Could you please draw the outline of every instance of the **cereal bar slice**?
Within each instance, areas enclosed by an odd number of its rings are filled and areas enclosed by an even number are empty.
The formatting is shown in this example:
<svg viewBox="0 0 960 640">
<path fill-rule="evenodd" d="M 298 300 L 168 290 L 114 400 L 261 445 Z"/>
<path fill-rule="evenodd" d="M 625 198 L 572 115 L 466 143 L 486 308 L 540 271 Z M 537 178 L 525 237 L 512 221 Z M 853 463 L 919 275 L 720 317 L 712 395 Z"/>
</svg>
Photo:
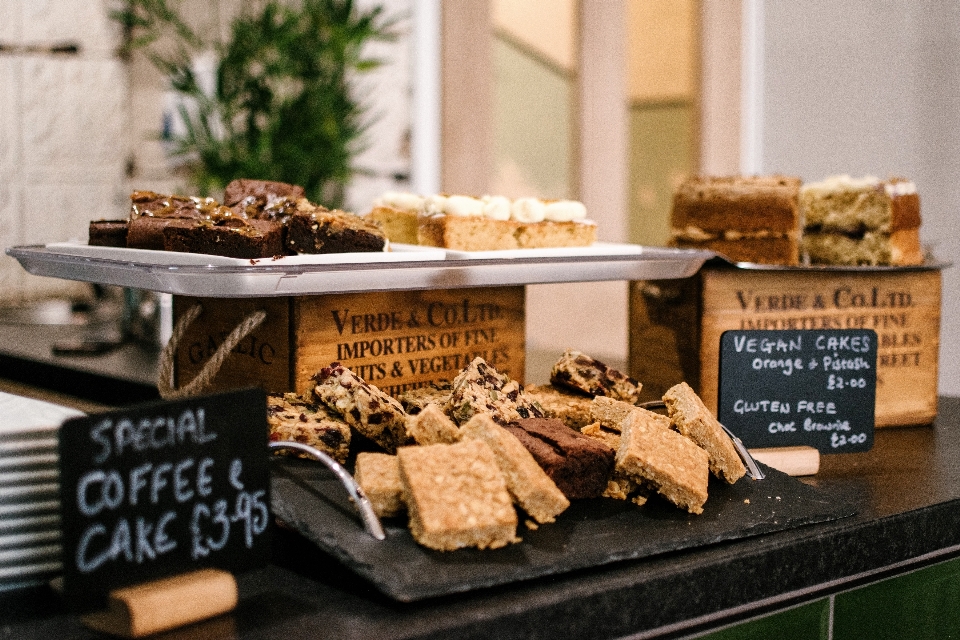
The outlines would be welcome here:
<svg viewBox="0 0 960 640">
<path fill-rule="evenodd" d="M 362 452 L 357 455 L 354 477 L 369 500 L 378 517 L 393 517 L 402 514 L 406 509 L 402 494 L 402 485 L 398 457 L 394 455 L 371 452 Z"/>
<path fill-rule="evenodd" d="M 410 442 L 405 425 L 406 414 L 398 401 L 376 387 L 367 383 L 349 369 L 344 367 L 339 362 L 335 362 L 324 368 L 313 377 L 317 384 L 314 388 L 314 395 L 330 408 L 340 414 L 349 425 L 384 448 L 387 452 L 394 453 L 398 447 Z"/>
<path fill-rule="evenodd" d="M 454 443 L 460 440 L 460 430 L 450 418 L 446 416 L 438 405 L 430 403 L 418 413 L 414 415 L 408 415 L 406 419 L 407 431 L 417 444 L 423 445 L 444 443 L 449 444 Z"/>
<path fill-rule="evenodd" d="M 349 425 L 321 404 L 309 401 L 294 393 L 288 393 L 281 395 L 270 394 L 267 398 L 267 420 L 269 428 L 269 437 L 271 441 L 294 441 L 314 447 L 328 454 L 342 464 L 346 461 L 349 451 L 351 433 Z M 308 457 L 304 454 L 294 454 L 303 457 Z"/>
<path fill-rule="evenodd" d="M 507 424 L 523 418 L 536 417 L 543 417 L 542 410 L 523 395 L 521 384 L 500 373 L 478 356 L 454 378 L 450 397 L 444 411 L 456 422 L 462 426 L 476 414 L 485 414 L 491 416 L 498 424 Z"/>
<path fill-rule="evenodd" d="M 568 349 L 552 367 L 550 382 L 554 385 L 575 390 L 593 396 L 606 396 L 633 404 L 638 401 L 641 384 L 619 371 L 581 352 Z"/>
</svg>

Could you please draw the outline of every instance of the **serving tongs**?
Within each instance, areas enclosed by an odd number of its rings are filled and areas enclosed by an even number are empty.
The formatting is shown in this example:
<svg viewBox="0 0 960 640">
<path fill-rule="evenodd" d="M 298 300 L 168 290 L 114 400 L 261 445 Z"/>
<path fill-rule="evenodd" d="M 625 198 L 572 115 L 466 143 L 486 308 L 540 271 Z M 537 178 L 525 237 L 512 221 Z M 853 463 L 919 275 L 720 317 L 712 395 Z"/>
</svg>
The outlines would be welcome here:
<svg viewBox="0 0 960 640">
<path fill-rule="evenodd" d="M 724 424 L 717 422 L 730 438 L 738 454 L 747 470 L 747 475 L 754 480 L 761 480 L 765 478 L 764 473 L 741 440 L 728 428 Z M 665 402 L 661 400 L 639 403 L 635 406 L 649 410 L 666 409 Z"/>
<path fill-rule="evenodd" d="M 386 539 L 386 534 L 369 500 L 360 486 L 346 469 L 329 455 L 318 449 L 302 443 L 291 441 L 276 441 L 268 444 L 270 450 L 285 449 L 290 449 L 306 454 L 327 466 L 338 478 L 345 488 L 359 511 L 365 530 L 374 538 L 381 541 Z"/>
</svg>

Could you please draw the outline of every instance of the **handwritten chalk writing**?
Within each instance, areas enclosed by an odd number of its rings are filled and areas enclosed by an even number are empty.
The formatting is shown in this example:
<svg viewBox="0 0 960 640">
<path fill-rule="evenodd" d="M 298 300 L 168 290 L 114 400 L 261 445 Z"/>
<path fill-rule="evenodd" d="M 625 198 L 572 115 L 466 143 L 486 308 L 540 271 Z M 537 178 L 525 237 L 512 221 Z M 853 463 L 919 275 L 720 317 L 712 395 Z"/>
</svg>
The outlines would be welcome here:
<svg viewBox="0 0 960 640">
<path fill-rule="evenodd" d="M 827 382 L 827 390 L 835 390 L 847 388 L 865 388 L 867 383 L 865 378 L 853 378 L 845 379 L 842 377 L 831 374 L 830 375 Z"/>
<path fill-rule="evenodd" d="M 734 348 L 738 353 L 742 352 L 755 353 L 760 352 L 770 354 L 774 352 L 789 352 L 802 350 L 802 338 L 799 334 L 796 338 L 788 339 L 779 338 L 775 340 L 764 338 L 748 338 L 745 336 L 734 337 Z"/>
<path fill-rule="evenodd" d="M 822 452 L 836 452 L 830 443 L 830 433 L 868 433 L 868 441 L 846 440 L 843 451 L 867 451 L 872 445 L 876 384 L 875 361 L 878 342 L 876 331 L 869 328 L 854 329 L 814 330 L 799 333 L 795 331 L 726 331 L 721 335 L 717 407 L 718 419 L 736 433 L 750 447 L 773 447 L 795 445 L 815 446 Z M 869 324 L 869 316 L 864 315 L 863 322 Z"/>
<path fill-rule="evenodd" d="M 870 369 L 871 367 L 864 357 L 848 358 L 840 358 L 835 355 L 831 356 L 824 356 L 821 358 L 824 370 L 829 371 L 857 370 Z"/>
<path fill-rule="evenodd" d="M 90 438 L 98 447 L 93 456 L 93 464 L 101 464 L 113 455 L 122 456 L 126 448 L 131 447 L 138 452 L 176 447 L 187 442 L 202 444 L 215 440 L 217 436 L 215 432 L 207 432 L 204 408 L 189 409 L 183 410 L 176 418 L 172 415 L 151 417 L 134 420 L 127 418 L 107 418 L 96 424 L 90 431 Z"/>
<path fill-rule="evenodd" d="M 834 402 L 830 401 L 819 401 L 799 400 L 797 403 L 797 412 L 817 413 L 836 414 L 836 406 Z"/>
<path fill-rule="evenodd" d="M 817 350 L 839 351 L 851 351 L 859 353 L 865 353 L 869 351 L 871 347 L 869 336 L 829 336 L 819 335 L 815 341 L 815 346 Z"/>
<path fill-rule="evenodd" d="M 94 469 L 81 476 L 77 484 L 76 503 L 81 514 L 88 517 L 94 517 L 102 511 L 112 511 L 121 507 L 125 502 L 131 506 L 137 506 L 140 500 L 141 490 L 148 489 L 149 503 L 159 504 L 164 489 L 168 488 L 175 502 L 184 503 L 194 498 L 194 488 L 200 496 L 210 495 L 212 482 L 211 469 L 214 461 L 210 458 L 203 458 L 198 465 L 193 458 L 187 458 L 175 464 L 168 462 L 142 464 L 130 470 L 125 483 L 123 475 L 117 470 Z"/>
<path fill-rule="evenodd" d="M 795 369 L 803 369 L 802 358 L 786 359 L 774 359 L 754 358 L 751 363 L 751 367 L 755 370 L 774 369 L 778 369 L 784 376 L 791 376 Z"/>
<path fill-rule="evenodd" d="M 791 413 L 791 407 L 789 402 L 785 402 L 774 400 L 747 401 L 742 399 L 737 399 L 732 406 L 735 413 L 742 414 L 754 412 L 761 412 L 780 413 L 787 414 Z"/>
<path fill-rule="evenodd" d="M 106 563 L 122 558 L 126 561 L 141 564 L 146 560 L 152 560 L 177 548 L 177 542 L 168 535 L 168 527 L 176 518 L 175 511 L 167 511 L 160 517 L 155 525 L 144 518 L 139 516 L 134 519 L 133 533 L 128 518 L 119 518 L 114 525 L 111 534 L 103 523 L 97 522 L 89 526 L 82 534 L 76 552 L 76 566 L 81 573 L 91 573 Z"/>
<path fill-rule="evenodd" d="M 864 443 L 867 441 L 867 433 L 861 433 L 848 435 L 836 433 L 832 433 L 830 443 L 832 448 L 837 448 L 849 445 L 856 445 Z"/>
<path fill-rule="evenodd" d="M 809 417 L 804 419 L 803 426 L 803 430 L 808 432 L 817 431 L 849 431 L 851 428 L 848 420 L 838 420 L 830 422 L 818 422 Z"/>
<path fill-rule="evenodd" d="M 796 431 L 795 422 L 792 421 L 788 423 L 775 422 L 771 422 L 768 427 L 768 431 L 773 434 L 777 433 L 794 432 Z"/>
</svg>

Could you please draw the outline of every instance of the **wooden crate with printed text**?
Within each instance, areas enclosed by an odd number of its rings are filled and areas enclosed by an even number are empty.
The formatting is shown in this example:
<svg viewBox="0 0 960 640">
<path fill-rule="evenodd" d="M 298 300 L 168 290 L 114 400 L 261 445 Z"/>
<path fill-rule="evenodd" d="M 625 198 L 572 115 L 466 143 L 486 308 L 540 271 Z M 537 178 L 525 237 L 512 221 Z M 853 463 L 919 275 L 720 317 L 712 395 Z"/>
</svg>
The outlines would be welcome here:
<svg viewBox="0 0 960 640">
<path fill-rule="evenodd" d="M 174 302 L 174 323 L 198 303 L 202 310 L 178 343 L 174 361 L 176 386 L 182 386 L 195 378 L 231 332 L 257 310 L 266 313 L 264 321 L 235 346 L 207 387 L 210 391 L 258 385 L 269 392 L 296 391 L 303 394 L 312 388 L 311 378 L 323 367 L 338 361 L 372 384 L 395 396 L 414 388 L 453 379 L 474 357 L 480 356 L 499 371 L 523 382 L 525 363 L 525 288 L 521 286 L 446 290 L 408 291 L 233 299 L 175 297 Z"/>
<path fill-rule="evenodd" d="M 717 411 L 720 335 L 727 330 L 824 329 L 868 328 L 877 331 L 877 386 L 875 419 L 877 427 L 930 424 L 936 416 L 942 278 L 939 268 L 839 269 L 754 269 L 706 266 L 697 275 L 683 280 L 632 282 L 630 286 L 629 372 L 643 384 L 644 399 L 659 398 L 668 387 L 685 380 L 698 391 L 711 411 Z"/>
</svg>

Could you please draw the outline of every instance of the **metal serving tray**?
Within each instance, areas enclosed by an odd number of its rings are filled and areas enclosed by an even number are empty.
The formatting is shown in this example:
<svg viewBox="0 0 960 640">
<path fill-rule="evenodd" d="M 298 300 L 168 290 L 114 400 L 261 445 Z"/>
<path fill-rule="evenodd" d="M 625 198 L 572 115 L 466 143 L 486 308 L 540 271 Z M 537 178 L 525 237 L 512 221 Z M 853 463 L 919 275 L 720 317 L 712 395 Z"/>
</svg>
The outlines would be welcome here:
<svg viewBox="0 0 960 640">
<path fill-rule="evenodd" d="M 466 259 L 435 250 L 421 251 L 406 250 L 380 254 L 343 254 L 340 258 L 297 256 L 293 259 L 246 261 L 195 254 L 178 254 L 176 264 L 162 264 L 142 250 L 86 247 L 83 251 L 61 245 L 37 245 L 9 247 L 5 252 L 19 261 L 25 270 L 34 275 L 99 283 L 180 295 L 228 298 L 264 297 L 378 291 L 442 289 L 550 283 L 684 278 L 695 274 L 704 262 L 717 254 L 704 251 L 599 243 L 589 248 L 513 251 L 508 258 L 491 251 L 489 259 L 473 254 Z"/>
</svg>

